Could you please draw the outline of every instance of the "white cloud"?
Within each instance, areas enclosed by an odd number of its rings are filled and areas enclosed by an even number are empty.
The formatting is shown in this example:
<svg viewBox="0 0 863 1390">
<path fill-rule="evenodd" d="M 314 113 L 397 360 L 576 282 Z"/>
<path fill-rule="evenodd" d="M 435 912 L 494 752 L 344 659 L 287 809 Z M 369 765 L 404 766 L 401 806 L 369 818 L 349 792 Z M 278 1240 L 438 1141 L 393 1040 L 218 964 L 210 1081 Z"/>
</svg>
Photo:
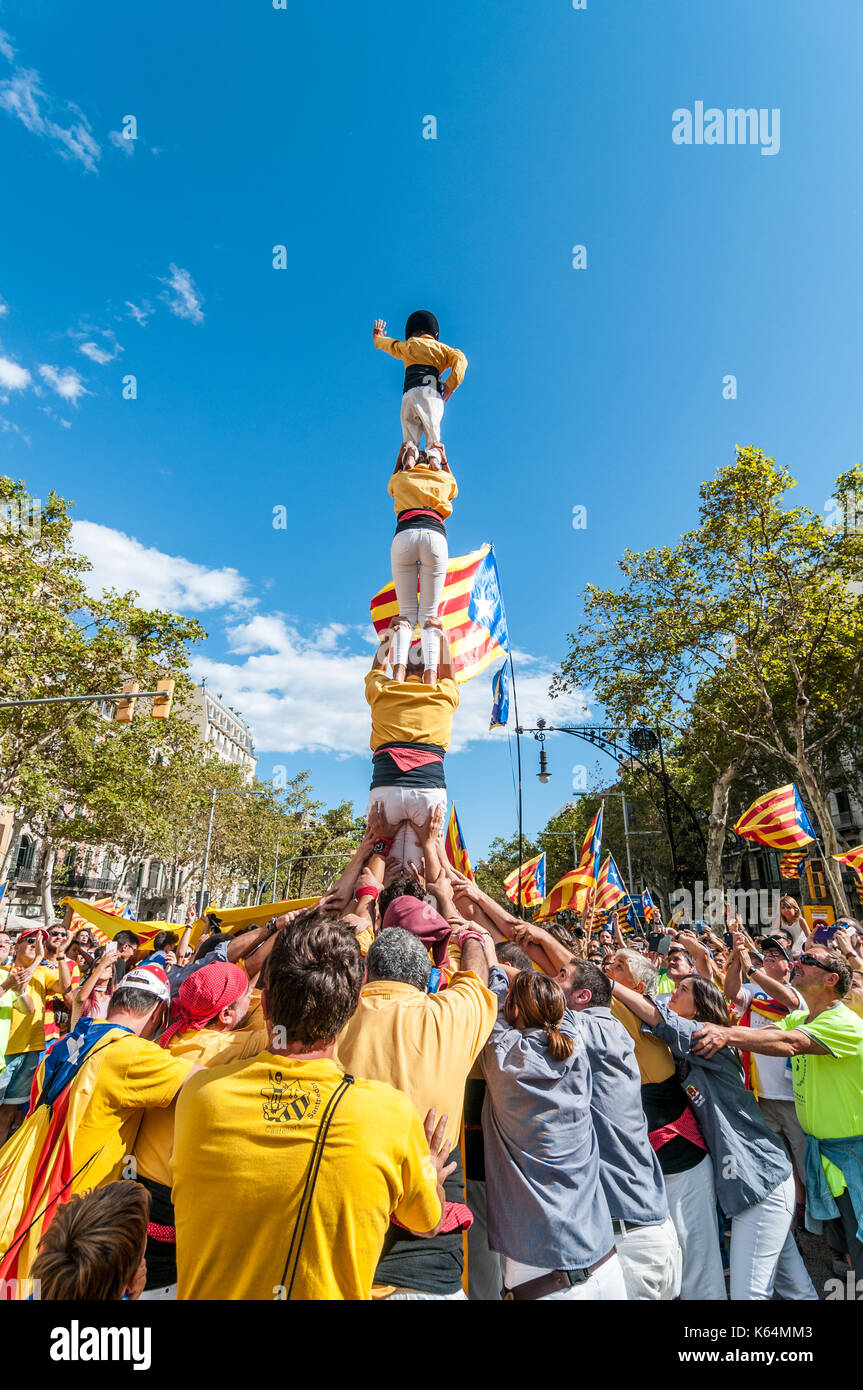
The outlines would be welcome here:
<svg viewBox="0 0 863 1390">
<path fill-rule="evenodd" d="M 140 326 L 144 327 L 153 311 L 151 305 L 145 301 L 141 308 L 130 301 L 125 301 L 127 307 L 129 312 L 128 316 L 133 317 Z"/>
<path fill-rule="evenodd" d="M 73 368 L 66 368 L 61 370 L 50 364 L 39 364 L 39 374 L 49 387 L 53 390 L 63 399 L 76 406 L 81 396 L 93 394 L 86 389 L 82 379 L 77 371 Z"/>
<path fill-rule="evenodd" d="M 293 753 L 304 751 L 371 757 L 368 746 L 370 723 L 362 685 L 370 665 L 372 640 L 361 653 L 356 651 L 356 630 L 332 623 L 307 635 L 295 624 L 279 614 L 257 614 L 227 630 L 229 653 L 246 659 L 240 662 L 216 661 L 197 655 L 193 661 L 196 678 L 205 676 L 252 725 L 258 751 Z M 553 723 L 583 720 L 588 707 L 580 694 L 551 701 L 547 693 L 554 669 L 547 663 L 525 654 L 516 654 L 520 706 L 532 722 L 541 715 Z M 478 741 L 506 737 L 502 732 L 489 733 L 488 725 L 491 706 L 490 672 L 460 686 L 460 705 L 454 721 L 450 753 L 462 752 Z"/>
<path fill-rule="evenodd" d="M 110 131 L 108 137 L 109 140 L 114 147 L 120 149 L 127 157 L 131 157 L 134 153 L 136 141 L 125 136 L 122 131 Z"/>
<path fill-rule="evenodd" d="M 159 277 L 161 283 L 166 285 L 172 293 L 165 292 L 160 296 L 167 304 L 173 315 L 199 323 L 203 322 L 204 316 L 201 306 L 203 301 L 188 271 L 171 263 L 169 267 L 170 274 L 169 278 Z"/>
<path fill-rule="evenodd" d="M 40 76 L 35 70 L 16 66 L 10 79 L 0 82 L 0 108 L 21 122 L 28 131 L 49 141 L 62 158 L 78 160 L 90 173 L 96 171 L 101 154 L 101 149 L 83 112 L 71 102 L 64 103 L 65 108 L 76 118 L 69 124 L 62 124 L 51 115 L 56 105 L 42 88 Z M 11 50 L 4 49 L 5 56 L 10 56 Z"/>
<path fill-rule="evenodd" d="M 112 361 L 117 355 L 116 351 L 112 352 L 107 352 L 92 341 L 88 341 L 81 344 L 78 350 L 84 355 L 97 364 L 101 365 Z"/>
<path fill-rule="evenodd" d="M 119 344 L 113 331 L 109 329 L 90 329 L 83 332 L 70 330 L 68 335 L 79 342 L 78 350 L 96 364 L 102 365 L 114 360 L 124 351 L 123 347 Z M 104 340 L 102 344 L 93 341 L 96 337 L 100 337 Z"/>
<path fill-rule="evenodd" d="M 15 52 L 8 34 L 4 31 L 0 30 L 0 52 L 10 63 L 14 61 Z"/>
<path fill-rule="evenodd" d="M 95 565 L 87 583 L 93 592 L 108 587 L 139 590 L 143 605 L 187 612 L 234 608 L 227 616 L 225 658 L 220 660 L 193 652 L 191 670 L 196 680 L 203 678 L 251 723 L 258 752 L 315 752 L 369 758 L 369 711 L 364 698 L 364 681 L 376 642 L 371 623 L 361 626 L 331 622 L 302 631 L 297 622 L 279 613 L 238 612 L 252 607 L 247 581 L 234 569 L 212 570 L 181 557 L 167 555 L 120 532 L 95 523 L 77 520 L 73 525 L 74 543 Z M 584 696 L 575 693 L 552 702 L 547 694 L 554 668 L 546 661 L 518 651 L 515 656 L 521 716 L 532 725 L 541 715 L 554 724 L 583 721 L 589 710 Z M 479 741 L 505 739 L 504 731 L 489 732 L 491 671 L 460 686 L 460 706 L 454 721 L 451 754 L 462 752 Z"/>
<path fill-rule="evenodd" d="M 0 433 L 16 433 L 29 447 L 31 443 L 30 437 L 14 422 L 3 417 L 0 417 Z"/>
<path fill-rule="evenodd" d="M 120 591 L 137 590 L 143 605 L 182 612 L 198 612 L 248 603 L 246 596 L 247 582 L 234 568 L 212 569 L 178 556 L 170 556 L 121 532 L 97 523 L 80 520 L 73 523 L 75 546 L 90 559 L 94 567 L 86 580 L 92 592 L 114 587 Z"/>
<path fill-rule="evenodd" d="M 7 317 L 9 310 L 8 304 L 0 298 L 0 318 Z"/>
<path fill-rule="evenodd" d="M 29 386 L 32 379 L 29 371 L 7 357 L 0 357 L 0 388 L 7 390 L 22 390 Z"/>
</svg>

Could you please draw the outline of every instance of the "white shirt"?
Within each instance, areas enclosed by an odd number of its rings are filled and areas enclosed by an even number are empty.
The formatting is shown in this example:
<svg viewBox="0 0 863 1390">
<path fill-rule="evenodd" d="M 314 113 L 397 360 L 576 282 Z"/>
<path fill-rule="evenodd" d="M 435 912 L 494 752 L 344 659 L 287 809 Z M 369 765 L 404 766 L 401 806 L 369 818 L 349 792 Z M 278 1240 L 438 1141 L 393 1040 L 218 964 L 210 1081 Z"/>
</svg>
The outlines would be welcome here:
<svg viewBox="0 0 863 1390">
<path fill-rule="evenodd" d="M 793 1101 L 791 1058 L 771 1057 L 752 1053 L 751 1058 L 757 1079 L 758 1098 Z M 748 1008 L 751 1001 L 769 997 L 761 987 L 750 983 L 742 985 L 743 1004 L 739 1008 L 741 1014 Z M 774 1021 L 753 1011 L 750 1017 L 750 1027 L 759 1028 L 775 1026 Z M 795 990 L 800 1008 L 808 1007 L 799 992 Z"/>
</svg>

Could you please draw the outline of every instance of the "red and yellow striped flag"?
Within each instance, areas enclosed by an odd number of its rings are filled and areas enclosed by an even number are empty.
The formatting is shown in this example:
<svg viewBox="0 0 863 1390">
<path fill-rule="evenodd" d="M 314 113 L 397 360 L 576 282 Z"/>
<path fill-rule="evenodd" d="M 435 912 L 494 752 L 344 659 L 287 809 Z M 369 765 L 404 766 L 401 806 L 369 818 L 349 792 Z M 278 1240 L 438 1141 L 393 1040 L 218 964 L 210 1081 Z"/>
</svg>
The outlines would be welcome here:
<svg viewBox="0 0 863 1390">
<path fill-rule="evenodd" d="M 621 875 L 610 853 L 601 867 L 596 887 L 595 899 L 593 903 L 594 915 L 609 911 L 622 899 L 628 897 L 628 893 Z"/>
<path fill-rule="evenodd" d="M 841 863 L 846 865 L 854 870 L 859 876 L 863 877 L 863 846 L 859 846 L 842 854 L 833 855 L 832 858 Z"/>
<path fill-rule="evenodd" d="M 448 564 L 439 614 L 450 637 L 455 682 L 460 684 L 484 671 L 489 665 L 507 655 L 509 642 L 496 562 L 492 546 L 487 544 L 466 556 L 451 558 Z M 394 585 L 392 581 L 371 599 L 371 617 L 377 632 L 382 636 L 399 612 Z"/>
<path fill-rule="evenodd" d="M 792 783 L 767 793 L 755 800 L 734 826 L 734 830 L 738 835 L 769 847 L 783 851 L 807 846 L 816 840 L 816 834 L 807 814 L 796 786 Z"/>
<path fill-rule="evenodd" d="M 801 868 L 807 856 L 805 852 L 803 853 L 791 852 L 783 855 L 780 860 L 779 867 L 780 877 L 784 879 L 796 879 L 800 877 Z"/>
<path fill-rule="evenodd" d="M 446 855 L 453 867 L 463 874 L 471 881 L 475 881 L 474 875 L 454 803 L 453 802 L 445 840 Z"/>
<path fill-rule="evenodd" d="M 519 881 L 521 885 L 521 902 L 523 907 L 537 907 L 543 902 L 545 895 L 545 853 L 542 852 L 526 862 L 507 876 L 504 881 L 506 895 L 516 904 L 519 900 Z"/>
<path fill-rule="evenodd" d="M 554 887 L 542 904 L 535 920 L 540 923 L 567 909 L 581 914 L 585 907 L 589 891 L 583 875 L 577 868 L 566 874 Z"/>
</svg>

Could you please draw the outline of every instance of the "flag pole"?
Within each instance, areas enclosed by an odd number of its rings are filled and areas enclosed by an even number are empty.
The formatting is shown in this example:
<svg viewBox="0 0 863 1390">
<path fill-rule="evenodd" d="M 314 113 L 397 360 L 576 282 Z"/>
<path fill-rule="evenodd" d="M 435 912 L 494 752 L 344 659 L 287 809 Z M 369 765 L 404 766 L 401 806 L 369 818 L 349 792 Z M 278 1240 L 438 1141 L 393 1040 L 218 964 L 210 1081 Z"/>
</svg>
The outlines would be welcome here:
<svg viewBox="0 0 863 1390">
<path fill-rule="evenodd" d="M 518 912 L 520 917 L 523 909 L 521 866 L 523 859 L 523 795 L 520 732 L 520 724 L 518 712 L 517 691 L 511 643 L 501 582 L 498 582 L 498 589 L 501 611 L 506 632 L 507 654 L 511 676 L 516 730 L 518 790 Z M 497 560 L 493 543 L 489 548 L 497 570 Z"/>
</svg>

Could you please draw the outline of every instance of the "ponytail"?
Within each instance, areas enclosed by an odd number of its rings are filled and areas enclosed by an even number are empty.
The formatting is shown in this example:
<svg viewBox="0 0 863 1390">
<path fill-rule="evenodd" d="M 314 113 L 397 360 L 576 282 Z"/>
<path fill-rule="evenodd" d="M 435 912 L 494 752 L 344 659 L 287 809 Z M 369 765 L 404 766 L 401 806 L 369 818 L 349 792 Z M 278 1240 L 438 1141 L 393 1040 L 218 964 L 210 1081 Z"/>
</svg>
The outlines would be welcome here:
<svg viewBox="0 0 863 1390">
<path fill-rule="evenodd" d="M 566 1001 L 562 990 L 555 981 L 532 969 L 522 971 L 516 976 L 508 992 L 504 1006 L 504 1015 L 509 1023 L 521 1029 L 540 1029 L 545 1031 L 549 1053 L 555 1061 L 565 1061 L 573 1054 L 574 1040 L 561 1031 L 559 1026 L 566 1010 Z"/>
<path fill-rule="evenodd" d="M 553 1059 L 557 1061 L 565 1061 L 572 1055 L 574 1044 L 572 1038 L 562 1033 L 556 1025 L 546 1024 L 545 1026 L 548 1037 L 548 1048 Z"/>
</svg>

